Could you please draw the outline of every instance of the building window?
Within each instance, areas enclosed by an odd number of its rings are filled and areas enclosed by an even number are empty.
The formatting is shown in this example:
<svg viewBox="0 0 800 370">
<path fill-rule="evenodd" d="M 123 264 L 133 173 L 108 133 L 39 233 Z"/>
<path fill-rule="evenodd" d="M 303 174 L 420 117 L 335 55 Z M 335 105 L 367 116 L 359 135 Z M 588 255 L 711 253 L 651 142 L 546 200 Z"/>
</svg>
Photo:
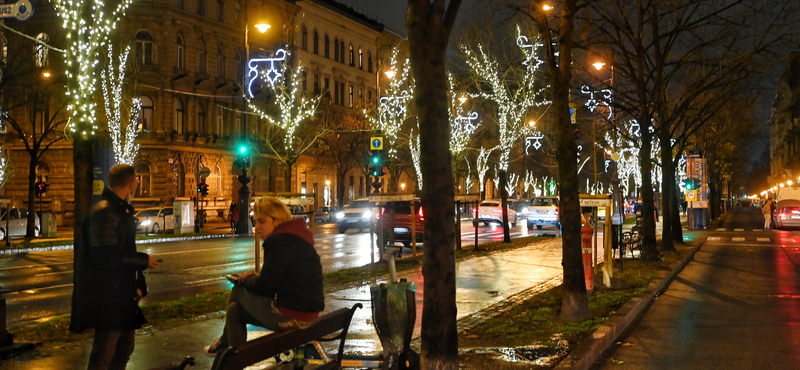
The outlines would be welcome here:
<svg viewBox="0 0 800 370">
<path fill-rule="evenodd" d="M 363 88 L 359 88 L 358 93 L 358 97 L 360 106 L 362 106 L 364 105 Z"/>
<path fill-rule="evenodd" d="M 177 7 L 180 9 L 185 9 L 185 0 L 177 0 Z"/>
<path fill-rule="evenodd" d="M 302 87 L 303 95 L 306 95 L 307 91 L 307 75 L 306 71 L 302 71 Z"/>
<path fill-rule="evenodd" d="M 218 137 L 222 137 L 223 135 L 223 131 L 224 113 L 223 108 L 218 106 L 217 108 L 216 117 L 216 133 Z"/>
<path fill-rule="evenodd" d="M 197 0 L 197 14 L 201 16 L 205 16 L 206 14 L 205 9 L 206 11 L 206 7 L 205 0 Z"/>
<path fill-rule="evenodd" d="M 317 55 L 319 54 L 319 40 L 318 31 L 316 30 L 314 30 L 313 39 L 313 53 Z"/>
<path fill-rule="evenodd" d="M 244 62 L 242 58 L 241 52 L 237 51 L 236 58 L 236 77 L 237 81 L 241 82 L 244 81 L 244 75 L 245 67 Z"/>
<path fill-rule="evenodd" d="M 179 35 L 177 38 L 177 68 L 180 69 L 185 69 L 185 50 L 184 41 L 183 37 Z"/>
<path fill-rule="evenodd" d="M 373 72 L 373 66 L 371 52 L 370 50 L 368 53 L 368 72 Z"/>
<path fill-rule="evenodd" d="M 43 44 L 49 42 L 49 36 L 45 33 L 39 33 L 36 37 L 37 42 L 34 46 L 34 59 L 36 67 L 41 67 L 48 66 L 49 64 L 48 48 Z M 6 59 L 5 56 L 7 52 L 7 47 L 8 46 L 4 45 L 4 60 Z"/>
<path fill-rule="evenodd" d="M 345 44 L 343 40 L 342 40 L 339 45 L 340 49 L 340 62 L 344 64 L 345 62 L 346 64 L 345 57 Z"/>
<path fill-rule="evenodd" d="M 141 163 L 137 165 L 136 164 L 135 168 L 137 176 L 138 185 L 135 197 L 139 197 L 146 198 L 151 195 L 151 173 L 149 165 L 145 163 Z"/>
<path fill-rule="evenodd" d="M 217 76 L 221 78 L 225 78 L 225 68 L 224 51 L 221 45 L 219 47 L 218 45 L 217 56 Z"/>
<path fill-rule="evenodd" d="M 324 38 L 324 57 L 326 58 L 330 58 L 330 43 L 329 36 L 326 34 Z"/>
<path fill-rule="evenodd" d="M 153 64 L 153 39 L 151 35 L 148 31 L 138 31 L 135 38 L 136 40 L 136 59 L 138 63 L 145 64 Z"/>
<path fill-rule="evenodd" d="M 140 96 L 141 108 L 139 117 L 138 130 L 140 132 L 144 131 L 149 132 L 153 130 L 154 106 L 153 101 L 149 97 L 145 96 Z"/>
<path fill-rule="evenodd" d="M 206 135 L 206 113 L 205 108 L 203 104 L 198 102 L 197 105 L 197 135 Z"/>
<path fill-rule="evenodd" d="M 224 22 L 224 1 L 222 0 L 218 0 L 217 3 L 217 18 L 218 22 Z"/>
<path fill-rule="evenodd" d="M 358 68 L 362 70 L 363 70 L 363 49 L 360 47 L 359 46 L 358 53 Z"/>
<path fill-rule="evenodd" d="M 305 25 L 302 25 L 301 28 L 301 46 L 302 50 L 307 51 L 307 30 Z"/>
<path fill-rule="evenodd" d="M 349 108 L 353 108 L 354 106 L 354 88 L 351 84 L 351 86 L 349 86 Z"/>
<path fill-rule="evenodd" d="M 329 97 L 330 95 L 330 89 L 329 78 L 325 78 L 324 83 L 324 93 L 328 94 Z"/>
<path fill-rule="evenodd" d="M 205 46 L 203 41 L 199 41 L 198 46 L 197 64 L 197 68 L 198 72 L 205 73 L 206 71 L 206 64 L 207 58 Z"/>
<path fill-rule="evenodd" d="M 355 66 L 355 62 L 354 49 L 352 44 L 349 44 L 349 58 L 350 66 Z"/>
<path fill-rule="evenodd" d="M 345 83 L 341 83 L 339 84 L 340 92 L 340 105 L 343 106 L 344 106 L 345 88 Z"/>
<path fill-rule="evenodd" d="M 334 41 L 334 61 L 338 62 L 339 60 L 339 43 L 338 38 L 335 38 Z"/>
<path fill-rule="evenodd" d="M 320 92 L 319 75 L 316 74 L 315 73 L 313 82 L 314 86 L 314 95 L 316 96 L 320 94 Z"/>
<path fill-rule="evenodd" d="M 339 105 L 339 83 L 340 82 L 336 81 L 334 83 L 334 104 Z"/>
<path fill-rule="evenodd" d="M 241 9 L 241 5 L 237 2 L 235 5 L 234 20 L 236 24 L 238 24 L 241 18 L 240 15 Z"/>
<path fill-rule="evenodd" d="M 174 124 L 175 122 L 175 130 L 177 134 L 184 134 L 185 130 L 185 119 L 184 108 L 183 104 L 181 100 L 176 98 L 174 101 L 175 111 Z"/>
</svg>

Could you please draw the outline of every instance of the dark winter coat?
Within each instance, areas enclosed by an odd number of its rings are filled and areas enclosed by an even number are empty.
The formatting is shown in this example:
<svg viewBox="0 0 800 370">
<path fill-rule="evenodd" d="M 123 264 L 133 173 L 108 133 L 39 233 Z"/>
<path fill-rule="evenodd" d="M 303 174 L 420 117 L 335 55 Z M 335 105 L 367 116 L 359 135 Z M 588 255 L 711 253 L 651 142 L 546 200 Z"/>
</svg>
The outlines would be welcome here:
<svg viewBox="0 0 800 370">
<path fill-rule="evenodd" d="M 142 296 L 147 295 L 147 287 L 142 271 L 148 267 L 149 255 L 137 252 L 135 242 L 136 220 L 133 207 L 109 189 L 104 189 L 101 199 L 92 206 L 83 226 L 83 237 L 81 242 L 75 245 L 74 256 L 74 282 L 70 330 L 77 333 L 90 328 L 100 330 L 127 330 L 140 328 L 146 321 L 138 305 L 141 298 L 136 289 L 142 290 Z"/>
<path fill-rule="evenodd" d="M 283 223 L 277 226 L 269 237 L 264 240 L 264 262 L 260 275 L 253 275 L 244 280 L 245 288 L 255 293 L 263 296 L 274 297 L 276 306 L 308 313 L 324 311 L 323 277 L 320 259 L 314 247 L 313 234 L 307 229 L 303 218 L 298 218 Z"/>
</svg>

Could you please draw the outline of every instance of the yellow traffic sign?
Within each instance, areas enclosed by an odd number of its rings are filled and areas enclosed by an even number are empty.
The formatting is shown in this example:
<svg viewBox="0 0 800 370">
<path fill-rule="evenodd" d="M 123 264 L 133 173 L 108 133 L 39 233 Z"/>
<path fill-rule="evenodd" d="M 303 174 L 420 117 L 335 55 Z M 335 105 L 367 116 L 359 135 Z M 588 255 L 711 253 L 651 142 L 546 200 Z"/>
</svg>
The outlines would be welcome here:
<svg viewBox="0 0 800 370">
<path fill-rule="evenodd" d="M 102 194 L 104 187 L 104 181 L 100 180 L 94 180 L 93 183 L 93 195 L 102 195 Z"/>
<path fill-rule="evenodd" d="M 371 137 L 370 142 L 370 150 L 383 150 L 383 137 Z"/>
<path fill-rule="evenodd" d="M 688 202 L 692 202 L 697 200 L 697 190 L 687 190 L 686 193 L 686 201 Z"/>
</svg>

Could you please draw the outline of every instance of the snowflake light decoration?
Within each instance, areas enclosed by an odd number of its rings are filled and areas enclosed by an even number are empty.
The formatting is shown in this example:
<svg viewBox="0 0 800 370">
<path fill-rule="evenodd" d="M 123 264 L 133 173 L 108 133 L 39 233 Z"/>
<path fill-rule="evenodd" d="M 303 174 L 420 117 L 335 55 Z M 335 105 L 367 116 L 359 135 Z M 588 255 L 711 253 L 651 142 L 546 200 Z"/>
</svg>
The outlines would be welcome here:
<svg viewBox="0 0 800 370">
<path fill-rule="evenodd" d="M 543 133 L 536 131 L 533 136 L 526 137 L 525 142 L 525 154 L 528 155 L 530 154 L 529 149 L 531 147 L 538 151 L 541 148 L 542 144 L 540 140 L 544 139 L 545 135 Z"/>
<path fill-rule="evenodd" d="M 606 119 L 611 120 L 613 116 L 613 109 L 611 105 L 612 93 L 611 89 L 592 90 L 588 85 L 583 85 L 581 88 L 581 93 L 590 95 L 589 99 L 586 101 L 585 105 L 591 112 L 595 112 L 599 106 L 603 106 L 607 108 L 608 112 Z"/>
<path fill-rule="evenodd" d="M 254 96 L 252 92 L 252 83 L 258 79 L 259 75 L 262 80 L 266 81 L 274 88 L 279 79 L 281 79 L 283 75 L 283 71 L 279 67 L 286 61 L 288 54 L 285 49 L 279 49 L 276 53 L 276 57 L 266 58 L 255 58 L 248 61 L 248 86 L 247 90 L 248 96 L 251 100 Z M 266 63 L 268 66 L 265 71 L 259 72 L 258 68 L 260 63 Z"/>
</svg>

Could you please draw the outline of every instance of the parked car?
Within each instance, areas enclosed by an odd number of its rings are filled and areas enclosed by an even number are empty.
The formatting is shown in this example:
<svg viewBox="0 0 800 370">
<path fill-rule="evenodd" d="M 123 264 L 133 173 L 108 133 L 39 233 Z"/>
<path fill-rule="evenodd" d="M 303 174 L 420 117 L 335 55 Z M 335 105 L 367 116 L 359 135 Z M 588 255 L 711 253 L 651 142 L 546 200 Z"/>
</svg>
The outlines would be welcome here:
<svg viewBox="0 0 800 370">
<path fill-rule="evenodd" d="M 155 207 L 143 209 L 136 213 L 135 217 L 138 218 L 137 233 L 158 233 L 164 230 L 170 230 L 174 228 L 173 219 L 174 219 L 172 207 L 163 206 L 165 207 Z"/>
<path fill-rule="evenodd" d="M 783 229 L 800 227 L 800 200 L 782 200 L 777 203 L 775 210 L 775 228 L 780 230 Z"/>
<path fill-rule="evenodd" d="M 406 247 L 410 247 L 412 239 L 411 226 L 411 205 L 410 201 L 397 201 L 395 202 L 389 202 L 385 205 L 381 207 L 381 213 L 377 217 L 382 227 L 384 245 L 388 243 L 390 234 L 389 231 L 393 227 L 394 235 L 394 241 L 402 243 Z M 424 226 L 424 213 L 419 200 L 415 200 L 415 221 L 416 239 L 417 243 L 423 242 Z M 394 211 L 394 218 L 390 217 L 392 208 Z"/>
<path fill-rule="evenodd" d="M 0 218 L 0 240 L 4 240 L 6 237 L 6 227 L 8 223 L 8 237 L 21 236 L 26 236 L 28 217 L 28 209 L 25 207 L 18 207 L 16 208 L 11 208 L 9 213 L 4 208 L 2 211 L 2 215 Z M 41 228 L 39 217 L 35 216 L 34 236 L 39 236 Z M 10 219 L 7 217 L 10 212 Z"/>
<path fill-rule="evenodd" d="M 314 217 L 314 221 L 318 223 L 331 222 L 336 220 L 335 216 L 338 211 L 337 207 L 322 206 L 324 207 L 319 207 L 315 210 Z"/>
<path fill-rule="evenodd" d="M 491 223 L 496 223 L 503 224 L 503 220 L 501 200 L 497 199 L 485 200 L 479 204 L 478 214 L 477 218 L 473 217 L 473 225 L 477 227 L 479 222 L 483 222 L 485 226 Z M 517 222 L 517 213 L 510 207 L 507 208 L 508 214 L 508 221 L 512 227 L 515 227 Z"/>
<path fill-rule="evenodd" d="M 342 211 L 336 213 L 337 227 L 340 233 L 344 233 L 349 229 L 355 228 L 364 231 L 370 227 L 370 219 L 373 215 L 373 204 L 369 202 L 369 198 L 360 198 L 345 206 Z"/>
<path fill-rule="evenodd" d="M 559 229 L 561 228 L 559 210 L 559 197 L 535 197 L 530 200 L 529 205 L 529 214 L 527 218 L 527 226 L 528 230 L 533 230 L 534 226 L 538 229 L 541 229 L 545 226 L 555 226 Z"/>
</svg>

